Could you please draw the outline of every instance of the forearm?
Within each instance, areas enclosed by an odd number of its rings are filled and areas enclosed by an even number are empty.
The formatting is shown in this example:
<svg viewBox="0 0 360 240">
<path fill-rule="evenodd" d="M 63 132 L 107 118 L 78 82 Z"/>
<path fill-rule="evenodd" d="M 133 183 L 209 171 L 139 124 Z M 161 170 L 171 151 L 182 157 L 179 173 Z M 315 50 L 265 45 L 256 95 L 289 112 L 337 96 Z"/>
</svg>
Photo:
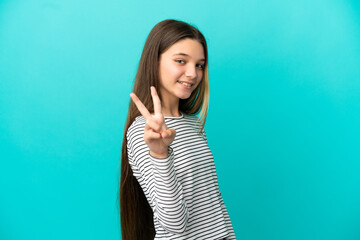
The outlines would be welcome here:
<svg viewBox="0 0 360 240">
<path fill-rule="evenodd" d="M 155 185 L 155 200 L 156 212 L 153 213 L 158 217 L 159 221 L 163 226 L 166 229 L 171 232 L 178 233 L 183 233 L 186 229 L 188 218 L 188 211 L 186 203 L 183 194 L 183 190 L 181 185 L 176 178 L 176 174 L 174 166 L 174 155 L 173 150 L 169 147 L 168 157 L 162 158 L 156 158 L 150 154 L 150 158 L 153 164 L 153 169 Z"/>
</svg>

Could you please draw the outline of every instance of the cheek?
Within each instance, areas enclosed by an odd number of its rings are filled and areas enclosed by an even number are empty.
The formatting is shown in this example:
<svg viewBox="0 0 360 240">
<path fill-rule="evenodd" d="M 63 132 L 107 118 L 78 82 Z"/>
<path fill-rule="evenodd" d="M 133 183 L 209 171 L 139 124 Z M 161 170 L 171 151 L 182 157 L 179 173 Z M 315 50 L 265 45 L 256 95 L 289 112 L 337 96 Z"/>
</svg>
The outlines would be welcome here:
<svg viewBox="0 0 360 240">
<path fill-rule="evenodd" d="M 172 76 L 177 78 L 177 77 L 182 75 L 182 73 L 181 68 L 178 67 L 173 65 L 169 65 L 171 66 L 168 66 L 167 71 L 168 74 Z"/>
<path fill-rule="evenodd" d="M 202 72 L 201 70 L 199 73 L 199 79 L 201 80 L 203 78 L 204 74 L 203 70 Z"/>
<path fill-rule="evenodd" d="M 167 64 L 169 65 L 164 65 L 164 66 L 161 70 L 161 78 L 166 81 L 166 79 L 171 80 L 169 81 L 175 80 L 172 78 L 176 78 L 177 79 L 182 73 L 180 68 L 175 66 L 171 64 Z"/>
<path fill-rule="evenodd" d="M 202 80 L 204 75 L 203 71 L 200 71 L 198 74 L 198 82 L 199 84 Z"/>
<path fill-rule="evenodd" d="M 198 73 L 198 79 L 196 85 L 196 87 L 195 88 L 199 86 L 200 85 L 203 80 L 204 82 L 203 75 L 204 77 L 204 73 L 202 71 Z"/>
<path fill-rule="evenodd" d="M 202 83 L 200 82 L 204 80 L 201 78 L 199 78 L 198 82 L 197 80 L 195 87 L 194 85 L 194 89 L 200 85 Z"/>
</svg>

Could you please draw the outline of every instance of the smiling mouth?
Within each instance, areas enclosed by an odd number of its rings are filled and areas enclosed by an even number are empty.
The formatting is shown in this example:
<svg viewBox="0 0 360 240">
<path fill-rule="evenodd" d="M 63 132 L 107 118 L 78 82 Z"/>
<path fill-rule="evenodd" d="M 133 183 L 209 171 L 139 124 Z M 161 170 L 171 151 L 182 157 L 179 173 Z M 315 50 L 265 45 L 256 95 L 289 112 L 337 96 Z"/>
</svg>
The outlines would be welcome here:
<svg viewBox="0 0 360 240">
<path fill-rule="evenodd" d="M 185 83 L 186 82 L 176 81 L 179 83 L 188 88 L 190 88 L 194 85 L 193 84 Z"/>
</svg>

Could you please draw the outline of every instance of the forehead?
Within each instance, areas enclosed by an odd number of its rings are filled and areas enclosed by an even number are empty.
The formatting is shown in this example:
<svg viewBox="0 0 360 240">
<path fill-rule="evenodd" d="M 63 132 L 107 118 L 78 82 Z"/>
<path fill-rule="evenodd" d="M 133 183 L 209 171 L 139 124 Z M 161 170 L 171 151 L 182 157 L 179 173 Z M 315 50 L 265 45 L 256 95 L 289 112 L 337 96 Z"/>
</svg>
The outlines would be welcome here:
<svg viewBox="0 0 360 240">
<path fill-rule="evenodd" d="M 196 40 L 190 39 L 185 39 L 177 42 L 164 52 L 163 54 L 171 57 L 175 54 L 182 53 L 187 55 L 191 58 L 197 61 L 204 58 L 204 50 L 202 44 Z"/>
</svg>

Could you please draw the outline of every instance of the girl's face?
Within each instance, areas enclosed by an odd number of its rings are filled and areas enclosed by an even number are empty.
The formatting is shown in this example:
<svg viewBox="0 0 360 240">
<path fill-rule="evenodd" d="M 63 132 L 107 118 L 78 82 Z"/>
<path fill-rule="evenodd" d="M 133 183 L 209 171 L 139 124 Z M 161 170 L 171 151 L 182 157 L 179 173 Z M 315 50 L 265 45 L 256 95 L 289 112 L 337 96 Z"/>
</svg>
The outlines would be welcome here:
<svg viewBox="0 0 360 240">
<path fill-rule="evenodd" d="M 187 38 L 177 42 L 160 55 L 159 76 L 160 90 L 163 101 L 170 101 L 189 98 L 192 92 L 199 84 L 203 76 L 204 66 L 205 62 L 204 55 L 204 51 L 202 45 L 196 40 Z"/>
</svg>

